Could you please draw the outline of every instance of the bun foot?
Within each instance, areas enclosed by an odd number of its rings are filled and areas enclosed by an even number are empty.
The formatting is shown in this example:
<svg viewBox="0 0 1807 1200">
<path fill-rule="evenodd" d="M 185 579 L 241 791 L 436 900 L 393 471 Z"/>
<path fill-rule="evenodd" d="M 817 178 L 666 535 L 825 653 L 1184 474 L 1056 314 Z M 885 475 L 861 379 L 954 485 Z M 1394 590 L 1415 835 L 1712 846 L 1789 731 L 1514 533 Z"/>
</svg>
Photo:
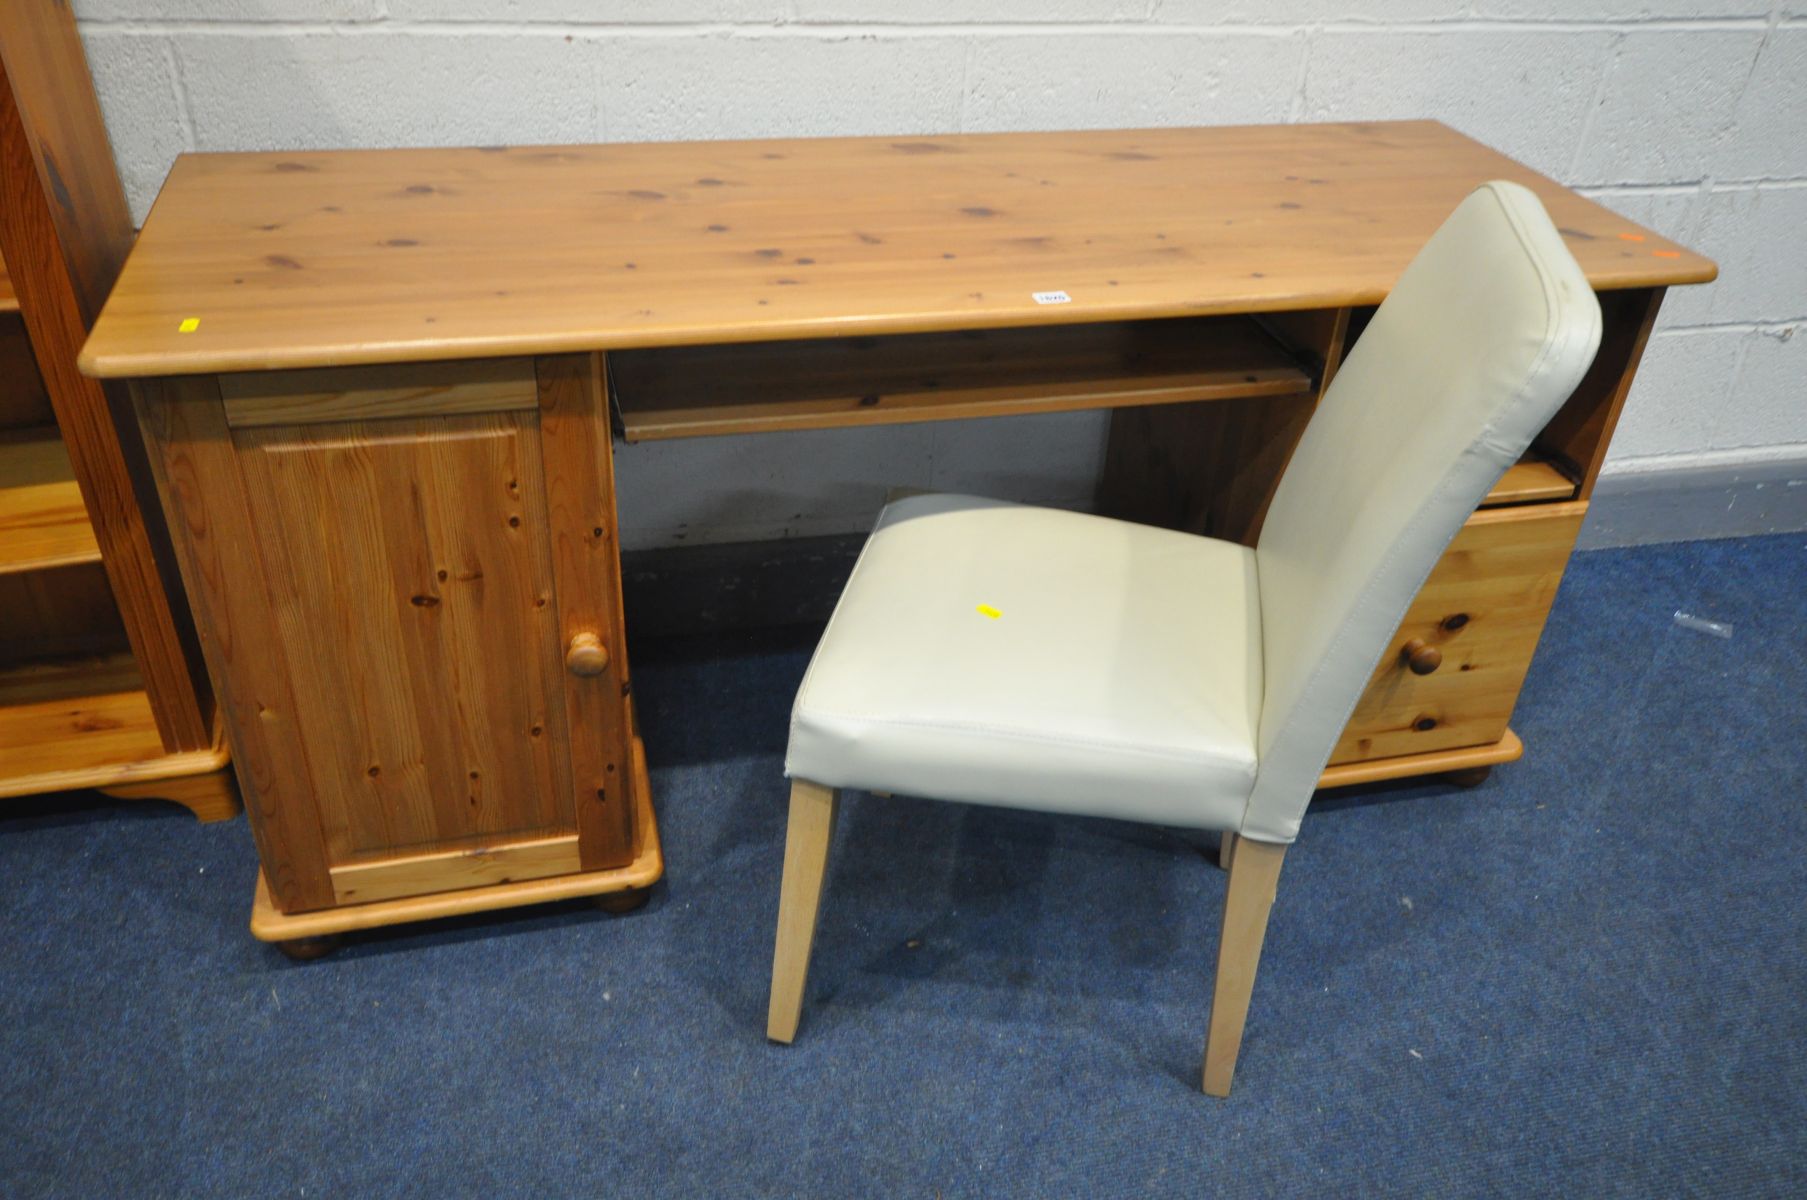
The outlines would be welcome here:
<svg viewBox="0 0 1807 1200">
<path fill-rule="evenodd" d="M 1491 775 L 1493 767 L 1489 765 L 1448 772 L 1443 776 L 1447 781 L 1457 786 L 1465 788 L 1473 788 L 1485 782 Z"/>
<path fill-rule="evenodd" d="M 621 915 L 645 907 L 650 897 L 650 888 L 641 887 L 628 889 L 596 896 L 593 902 L 600 909 L 612 915 Z"/>
<path fill-rule="evenodd" d="M 323 957 L 338 948 L 343 936 L 334 934 L 283 940 L 275 943 L 278 949 L 290 960 L 298 962 L 310 961 Z"/>
</svg>

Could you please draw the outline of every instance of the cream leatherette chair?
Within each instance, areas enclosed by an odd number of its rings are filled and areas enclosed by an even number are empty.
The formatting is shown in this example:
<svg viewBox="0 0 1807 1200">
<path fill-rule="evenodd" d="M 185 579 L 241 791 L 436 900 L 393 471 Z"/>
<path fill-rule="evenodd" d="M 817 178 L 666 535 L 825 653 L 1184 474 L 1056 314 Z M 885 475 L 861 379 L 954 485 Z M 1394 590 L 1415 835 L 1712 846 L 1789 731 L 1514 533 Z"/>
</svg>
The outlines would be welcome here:
<svg viewBox="0 0 1807 1200">
<path fill-rule="evenodd" d="M 793 779 L 767 1034 L 789 1043 L 799 1020 L 839 788 L 1221 830 L 1230 871 L 1203 1071 L 1204 1091 L 1227 1096 L 1281 863 L 1342 727 L 1413 597 L 1460 526 L 1579 382 L 1600 341 L 1601 313 L 1589 285 L 1533 193 L 1511 182 L 1492 182 L 1468 196 L 1410 264 L 1332 381 L 1280 481 L 1255 548 L 1116 520 L 960 496 L 924 495 L 890 504 L 879 518 L 810 665 L 793 709 L 785 774 Z"/>
</svg>

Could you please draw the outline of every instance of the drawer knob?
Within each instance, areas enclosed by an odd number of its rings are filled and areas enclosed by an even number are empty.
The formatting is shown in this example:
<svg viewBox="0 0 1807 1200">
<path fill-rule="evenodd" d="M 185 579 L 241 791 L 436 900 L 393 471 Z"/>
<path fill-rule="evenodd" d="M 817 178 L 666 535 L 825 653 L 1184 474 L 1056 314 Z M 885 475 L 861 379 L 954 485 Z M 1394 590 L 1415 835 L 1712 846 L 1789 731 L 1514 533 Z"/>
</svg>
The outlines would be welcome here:
<svg viewBox="0 0 1807 1200">
<path fill-rule="evenodd" d="M 575 635 L 570 639 L 565 656 L 566 665 L 573 674 L 583 677 L 598 676 L 608 668 L 609 654 L 600 637 L 595 633 L 583 632 Z"/>
<path fill-rule="evenodd" d="M 1403 646 L 1401 657 L 1407 667 L 1416 675 L 1427 675 L 1437 670 L 1443 660 L 1439 649 L 1429 644 L 1423 638 L 1413 638 Z"/>
</svg>

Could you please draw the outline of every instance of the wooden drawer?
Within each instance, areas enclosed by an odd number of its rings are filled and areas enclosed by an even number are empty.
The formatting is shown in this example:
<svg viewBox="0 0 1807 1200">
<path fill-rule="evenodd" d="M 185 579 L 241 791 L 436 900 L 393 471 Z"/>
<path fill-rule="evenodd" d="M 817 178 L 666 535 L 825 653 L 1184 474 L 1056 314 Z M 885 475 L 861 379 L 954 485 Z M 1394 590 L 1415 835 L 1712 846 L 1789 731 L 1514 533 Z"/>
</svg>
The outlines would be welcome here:
<svg viewBox="0 0 1807 1200">
<path fill-rule="evenodd" d="M 1433 571 L 1408 612 L 1358 704 L 1329 761 L 1335 765 L 1494 743 L 1502 739 L 1588 505 L 1583 501 L 1484 509 L 1470 518 Z M 1405 663 L 1404 646 L 1418 638 L 1441 653 L 1442 662 L 1429 674 L 1415 675 Z"/>
</svg>

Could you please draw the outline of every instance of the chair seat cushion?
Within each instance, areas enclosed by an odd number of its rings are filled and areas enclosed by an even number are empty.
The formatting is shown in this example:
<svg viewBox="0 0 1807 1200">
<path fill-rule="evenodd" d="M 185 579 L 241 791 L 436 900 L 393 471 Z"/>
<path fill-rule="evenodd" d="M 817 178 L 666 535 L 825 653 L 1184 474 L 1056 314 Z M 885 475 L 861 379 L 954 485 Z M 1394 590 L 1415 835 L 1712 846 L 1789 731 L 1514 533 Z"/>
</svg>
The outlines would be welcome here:
<svg viewBox="0 0 1807 1200">
<path fill-rule="evenodd" d="M 1259 610 L 1253 552 L 1231 543 L 1081 514 L 959 496 L 930 495 L 894 502 L 880 516 L 809 667 L 793 711 L 786 774 L 819 783 L 951 800 L 1218 829 L 1237 828 L 1256 773 L 1256 724 L 1262 692 Z"/>
</svg>

